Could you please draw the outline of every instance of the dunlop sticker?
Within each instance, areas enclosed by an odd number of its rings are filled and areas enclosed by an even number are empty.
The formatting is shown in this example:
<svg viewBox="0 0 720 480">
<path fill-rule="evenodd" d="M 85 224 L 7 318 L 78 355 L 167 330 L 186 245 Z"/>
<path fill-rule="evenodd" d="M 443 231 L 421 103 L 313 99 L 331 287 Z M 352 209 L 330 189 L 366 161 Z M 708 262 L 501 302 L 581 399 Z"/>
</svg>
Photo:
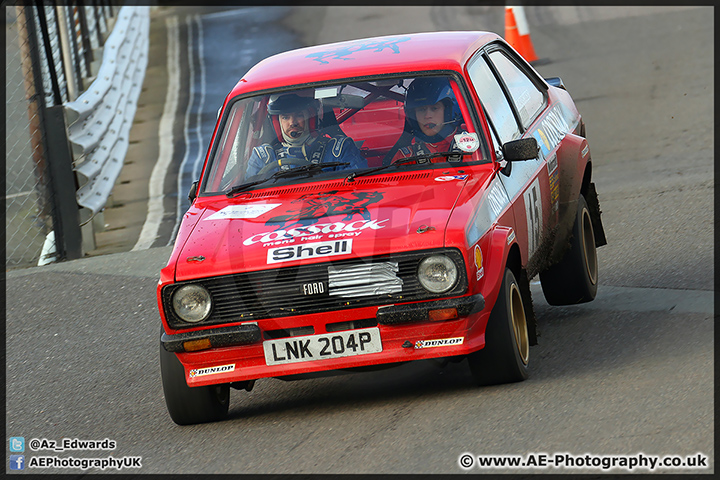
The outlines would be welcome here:
<svg viewBox="0 0 720 480">
<path fill-rule="evenodd" d="M 223 373 L 232 372 L 235 368 L 235 364 L 229 364 L 227 365 L 217 366 L 198 369 L 192 369 L 189 373 L 189 377 L 192 378 L 209 375 Z"/>
<path fill-rule="evenodd" d="M 436 347 L 441 347 L 459 345 L 464 342 L 464 337 L 456 337 L 452 338 L 429 340 L 420 340 L 415 342 L 414 346 L 416 349 Z"/>
</svg>

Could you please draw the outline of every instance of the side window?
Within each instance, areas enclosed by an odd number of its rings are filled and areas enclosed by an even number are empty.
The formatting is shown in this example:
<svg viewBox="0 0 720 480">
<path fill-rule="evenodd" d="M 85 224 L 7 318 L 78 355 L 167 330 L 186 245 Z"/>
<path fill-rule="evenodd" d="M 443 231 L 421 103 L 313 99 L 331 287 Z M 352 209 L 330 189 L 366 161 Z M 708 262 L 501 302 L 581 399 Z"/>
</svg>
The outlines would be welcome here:
<svg viewBox="0 0 720 480">
<path fill-rule="evenodd" d="M 509 90 L 510 95 L 519 113 L 523 127 L 527 128 L 532 122 L 544 105 L 545 101 L 544 95 L 535 85 L 505 54 L 500 51 L 495 51 L 489 54 L 491 60 L 499 72 Z"/>
<path fill-rule="evenodd" d="M 490 120 L 497 131 L 501 143 L 505 143 L 520 137 L 521 133 L 508 101 L 485 59 L 482 55 L 478 55 L 468 66 L 468 74 L 480 100 L 485 108 Z"/>
</svg>

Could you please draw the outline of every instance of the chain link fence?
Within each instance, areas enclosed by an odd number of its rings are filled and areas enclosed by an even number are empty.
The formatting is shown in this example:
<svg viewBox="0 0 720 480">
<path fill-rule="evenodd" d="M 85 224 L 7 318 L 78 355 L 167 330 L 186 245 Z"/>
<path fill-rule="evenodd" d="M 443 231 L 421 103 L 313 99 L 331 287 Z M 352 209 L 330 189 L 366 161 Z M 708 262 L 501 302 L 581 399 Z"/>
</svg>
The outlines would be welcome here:
<svg viewBox="0 0 720 480">
<path fill-rule="evenodd" d="M 6 269 L 30 266 L 67 258 L 78 258 L 81 254 L 78 207 L 75 198 L 77 184 L 72 169 L 72 159 L 65 129 L 62 105 L 74 100 L 90 85 L 102 59 L 102 47 L 110 32 L 114 19 L 120 8 L 107 1 L 91 1 L 82 6 L 60 6 L 55 3 L 21 3 L 16 6 L 3 6 L 6 32 L 6 85 L 5 89 L 6 111 L 6 169 L 5 173 L 6 241 Z"/>
<path fill-rule="evenodd" d="M 34 159 L 42 159 L 42 139 L 36 134 L 34 139 L 31 133 L 31 124 L 38 133 L 39 118 L 36 111 L 31 111 L 25 88 L 22 57 L 31 48 L 26 38 L 21 43 L 17 23 L 17 13 L 15 7 L 4 7 L 6 18 L 6 85 L 5 89 L 6 109 L 6 197 L 6 267 L 21 266 L 38 262 L 45 238 L 52 229 L 52 215 L 44 165 L 35 163 Z"/>
</svg>

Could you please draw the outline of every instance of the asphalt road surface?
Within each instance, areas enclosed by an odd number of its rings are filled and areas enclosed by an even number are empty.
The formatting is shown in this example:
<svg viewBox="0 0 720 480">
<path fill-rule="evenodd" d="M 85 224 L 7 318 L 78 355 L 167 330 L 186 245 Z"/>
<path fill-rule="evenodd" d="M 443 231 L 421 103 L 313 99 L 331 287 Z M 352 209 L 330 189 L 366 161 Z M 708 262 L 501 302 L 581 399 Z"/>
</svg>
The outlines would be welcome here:
<svg viewBox="0 0 720 480">
<path fill-rule="evenodd" d="M 527 7 L 526 11 L 536 53 L 548 62 L 536 68 L 545 76 L 561 76 L 585 118 L 608 245 L 599 249 L 600 285 L 596 301 L 573 307 L 548 307 L 537 284 L 532 287 L 540 334 L 539 345 L 531 348 L 530 379 L 518 384 L 481 388 L 473 386 L 465 362 L 445 366 L 424 361 L 384 371 L 293 382 L 270 379 L 258 381 L 253 392 L 232 391 L 229 419 L 213 424 L 179 427 L 170 420 L 164 405 L 157 357 L 159 324 L 155 290 L 158 272 L 170 254 L 169 247 L 142 249 L 7 273 L 6 436 L 26 438 L 25 462 L 41 457 L 74 458 L 142 457 L 139 473 L 603 473 L 601 455 L 636 458 L 689 457 L 698 468 L 658 468 L 662 473 L 714 473 L 714 321 L 713 174 L 714 36 L 712 8 Z M 292 42 L 319 43 L 371 35 L 422 30 L 487 29 L 503 32 L 502 7 L 307 7 L 270 23 L 276 26 L 296 25 Z M 568 454 L 577 468 L 479 468 L 477 456 L 508 455 L 540 460 L 540 454 Z M 115 450 L 30 451 L 31 439 L 116 441 Z M 23 473 L 96 473 L 99 469 L 53 468 L 38 470 L 27 467 Z M 189 13 L 177 8 L 162 13 L 184 22 Z M 467 453 L 476 458 L 469 470 L 459 466 L 460 456 Z M 640 466 L 611 473 L 649 473 L 650 469 Z M 585 461 L 599 466 L 580 470 Z"/>
</svg>

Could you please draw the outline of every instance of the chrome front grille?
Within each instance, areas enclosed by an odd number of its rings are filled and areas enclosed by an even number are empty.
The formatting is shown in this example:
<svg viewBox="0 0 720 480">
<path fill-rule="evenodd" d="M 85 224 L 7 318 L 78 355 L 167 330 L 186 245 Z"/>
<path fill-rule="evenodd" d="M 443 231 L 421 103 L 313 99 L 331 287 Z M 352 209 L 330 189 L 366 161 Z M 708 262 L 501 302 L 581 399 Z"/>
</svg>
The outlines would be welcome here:
<svg viewBox="0 0 720 480">
<path fill-rule="evenodd" d="M 168 285 L 163 288 L 162 295 L 166 317 L 173 328 L 189 328 L 194 326 L 255 320 L 382 305 L 461 295 L 467 291 L 467 281 L 463 259 L 458 249 L 435 249 L 416 252 L 405 252 L 389 255 L 320 263 L 201 279 Z M 425 290 L 419 283 L 417 276 L 418 264 L 424 257 L 443 252 L 456 262 L 460 275 L 458 282 L 452 290 L 442 295 L 435 295 Z M 178 288 L 189 283 L 201 284 L 210 291 L 213 299 L 213 309 L 208 319 L 200 323 L 188 324 L 175 316 L 171 306 L 172 293 Z"/>
</svg>

